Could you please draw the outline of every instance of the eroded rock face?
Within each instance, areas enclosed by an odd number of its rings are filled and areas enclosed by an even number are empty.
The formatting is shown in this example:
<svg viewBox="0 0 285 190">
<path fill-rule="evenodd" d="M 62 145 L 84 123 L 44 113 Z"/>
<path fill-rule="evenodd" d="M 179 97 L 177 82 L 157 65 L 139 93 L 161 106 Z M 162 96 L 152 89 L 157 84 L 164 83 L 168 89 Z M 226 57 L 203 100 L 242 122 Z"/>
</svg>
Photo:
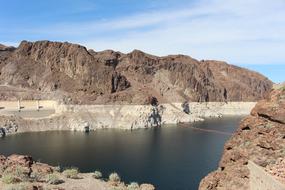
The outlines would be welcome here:
<svg viewBox="0 0 285 190">
<path fill-rule="evenodd" d="M 66 103 L 86 104 L 95 103 L 127 103 L 142 104 L 146 102 L 147 97 L 152 96 L 157 97 L 161 103 L 172 102 L 197 101 L 255 101 L 264 98 L 268 93 L 272 86 L 272 82 L 260 74 L 228 64 L 224 62 L 214 61 L 199 61 L 187 56 L 181 55 L 177 55 L 162 57 L 153 56 L 140 51 L 136 50 L 128 54 L 124 54 L 110 50 L 99 52 L 88 50 L 84 47 L 76 44 L 45 41 L 32 42 L 22 41 L 18 48 L 13 49 L 2 46 L 0 48 L 0 85 L 4 85 L 0 90 L 0 99 L 4 100 L 21 98 L 30 99 L 39 98 L 60 100 Z"/>
<path fill-rule="evenodd" d="M 112 76 L 112 88 L 111 93 L 116 93 L 114 92 L 122 91 L 130 87 L 130 84 L 126 77 L 120 74 L 121 73 L 114 72 Z"/>
<path fill-rule="evenodd" d="M 13 175 L 16 181 L 19 182 L 28 181 L 32 179 L 34 174 L 40 175 L 44 175 L 52 173 L 54 170 L 54 168 L 46 164 L 43 164 L 38 162 L 34 162 L 31 156 L 13 154 L 12 156 L 6 157 L 2 155 L 0 155 L 0 176 L 7 175 Z"/>
<path fill-rule="evenodd" d="M 276 122 L 281 124 L 285 124 L 285 103 L 284 98 L 285 100 L 285 95 L 283 87 L 280 87 L 278 91 L 278 89 L 272 92 L 270 97 L 267 99 L 261 101 L 257 104 L 253 110 L 252 109 L 251 115 L 264 117 L 271 121 Z"/>
<path fill-rule="evenodd" d="M 31 167 L 31 166 L 33 163 L 32 157 L 24 155 L 19 155 L 15 154 L 10 156 L 7 158 L 7 164 L 8 166 L 19 165 L 25 167 Z"/>
<path fill-rule="evenodd" d="M 284 86 L 271 92 L 270 96 L 267 99 L 259 101 L 252 111 L 250 115 L 243 119 L 238 129 L 225 145 L 224 152 L 219 164 L 219 169 L 211 173 L 201 181 L 199 190 L 222 190 L 226 189 L 245 190 L 249 189 L 249 172 L 247 165 L 248 159 L 263 167 L 273 164 L 278 161 L 279 158 L 285 158 L 285 126 L 284 122 L 285 116 L 285 90 Z"/>
<path fill-rule="evenodd" d="M 10 117 L 0 116 L 0 137 L 3 137 L 9 134 L 12 134 L 18 131 L 18 125 L 15 119 L 16 118 Z"/>
<path fill-rule="evenodd" d="M 40 163 L 34 163 L 33 165 L 32 163 L 31 169 L 33 173 L 48 174 L 52 173 L 54 171 L 53 167 L 49 166 L 48 164 Z"/>
<path fill-rule="evenodd" d="M 272 175 L 278 180 L 284 184 L 285 184 L 285 159 L 284 157 L 279 159 L 274 164 L 270 164 L 266 167 L 266 171 Z"/>
</svg>

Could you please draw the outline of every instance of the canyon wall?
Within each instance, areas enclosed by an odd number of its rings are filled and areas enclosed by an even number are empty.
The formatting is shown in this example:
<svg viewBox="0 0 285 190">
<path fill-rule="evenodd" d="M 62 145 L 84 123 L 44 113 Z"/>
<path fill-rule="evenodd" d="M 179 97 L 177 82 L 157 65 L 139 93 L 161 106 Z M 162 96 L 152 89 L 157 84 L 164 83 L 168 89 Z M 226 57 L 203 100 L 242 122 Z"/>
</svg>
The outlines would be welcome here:
<svg viewBox="0 0 285 190">
<path fill-rule="evenodd" d="M 227 190 L 231 189 L 238 190 L 249 190 L 250 173 L 247 165 L 249 160 L 262 167 L 266 167 L 269 165 L 275 164 L 279 158 L 285 158 L 285 86 L 283 85 L 275 88 L 266 99 L 259 101 L 252 110 L 250 115 L 243 119 L 238 129 L 230 139 L 226 143 L 224 147 L 224 152 L 219 164 L 219 168 L 215 171 L 211 173 L 202 180 L 200 184 L 200 190 Z"/>
</svg>

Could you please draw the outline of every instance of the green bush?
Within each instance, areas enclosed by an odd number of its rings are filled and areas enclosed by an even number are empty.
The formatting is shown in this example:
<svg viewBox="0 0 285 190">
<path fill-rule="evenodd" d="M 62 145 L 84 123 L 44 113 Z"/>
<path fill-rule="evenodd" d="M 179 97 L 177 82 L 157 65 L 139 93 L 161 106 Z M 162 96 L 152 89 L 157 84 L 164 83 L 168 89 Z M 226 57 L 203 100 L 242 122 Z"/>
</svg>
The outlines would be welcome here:
<svg viewBox="0 0 285 190">
<path fill-rule="evenodd" d="M 102 178 L 102 173 L 100 171 L 96 170 L 92 176 L 96 179 L 98 179 Z"/>
<path fill-rule="evenodd" d="M 132 182 L 127 186 L 127 190 L 139 190 L 139 188 L 140 188 L 138 183 L 134 182 Z"/>
<path fill-rule="evenodd" d="M 53 185 L 57 185 L 63 183 L 63 180 L 60 179 L 58 175 L 53 173 L 54 174 L 48 174 L 47 177 L 46 182 Z"/>
<path fill-rule="evenodd" d="M 18 181 L 18 180 L 14 175 L 10 174 L 6 174 L 8 173 L 2 175 L 2 182 L 6 184 L 11 184 L 19 182 Z"/>
<path fill-rule="evenodd" d="M 114 172 L 110 174 L 109 177 L 109 181 L 114 182 L 120 182 L 121 180 L 120 176 L 115 172 Z"/>
<path fill-rule="evenodd" d="M 78 174 L 79 172 L 77 168 L 73 168 L 69 169 L 65 169 L 63 172 L 63 175 L 68 178 L 74 179 L 78 179 Z"/>
</svg>

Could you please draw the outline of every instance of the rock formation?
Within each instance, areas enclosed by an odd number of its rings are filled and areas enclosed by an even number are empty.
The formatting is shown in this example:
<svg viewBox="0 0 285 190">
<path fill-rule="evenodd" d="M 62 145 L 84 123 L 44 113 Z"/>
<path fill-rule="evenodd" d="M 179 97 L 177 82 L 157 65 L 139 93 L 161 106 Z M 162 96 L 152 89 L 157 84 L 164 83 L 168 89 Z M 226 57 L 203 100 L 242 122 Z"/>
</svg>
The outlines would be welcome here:
<svg viewBox="0 0 285 190">
<path fill-rule="evenodd" d="M 88 104 L 95 103 L 99 104 L 114 103 L 142 104 L 146 103 L 149 97 L 156 97 L 160 103 L 172 102 L 197 101 L 255 101 L 264 98 L 268 93 L 272 86 L 272 82 L 260 74 L 219 61 L 198 61 L 188 56 L 180 55 L 174 55 L 162 57 L 153 56 L 137 50 L 127 54 L 116 52 L 110 50 L 99 52 L 92 50 L 88 50 L 84 47 L 76 44 L 45 41 L 30 42 L 22 41 L 17 49 L 0 45 L 0 100 L 14 100 L 19 98 L 26 99 L 49 99 L 60 100 L 66 103 L 81 104 Z"/>
<path fill-rule="evenodd" d="M 16 122 L 16 119 L 11 117 L 1 116 L 0 117 L 0 137 L 3 137 L 7 135 L 7 134 L 16 133 L 18 130 L 18 126 Z"/>
<path fill-rule="evenodd" d="M 201 181 L 199 190 L 224 190 L 228 189 L 241 190 L 249 190 L 249 171 L 247 167 L 248 159 L 263 167 L 274 164 L 281 158 L 285 158 L 285 86 L 280 86 L 272 91 L 267 99 L 259 101 L 248 116 L 242 121 L 238 129 L 226 144 L 225 144 L 223 156 L 219 164 L 219 169 L 211 173 Z"/>
<path fill-rule="evenodd" d="M 137 183 L 126 184 L 119 179 L 115 181 L 110 179 L 107 181 L 101 180 L 102 174 L 99 176 L 95 176 L 94 177 L 95 173 L 81 173 L 76 169 L 67 169 L 62 172 L 59 167 L 53 167 L 47 164 L 42 163 L 34 161 L 31 156 L 21 155 L 17 155 L 15 154 L 7 157 L 0 155 L 0 189 L 10 189 L 37 190 L 42 190 L 46 189 L 55 190 L 69 190 L 73 189 L 88 190 L 103 190 L 118 189 L 127 190 L 131 189 L 142 190 L 155 190 L 155 187 L 153 185 L 144 183 L 140 185 Z"/>
</svg>

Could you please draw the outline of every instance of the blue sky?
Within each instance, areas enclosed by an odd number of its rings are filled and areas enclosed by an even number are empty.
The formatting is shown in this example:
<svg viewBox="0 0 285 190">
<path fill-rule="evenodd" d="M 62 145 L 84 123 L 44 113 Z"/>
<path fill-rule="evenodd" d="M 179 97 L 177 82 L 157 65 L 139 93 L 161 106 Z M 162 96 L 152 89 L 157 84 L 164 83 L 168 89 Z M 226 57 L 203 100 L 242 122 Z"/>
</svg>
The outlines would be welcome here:
<svg viewBox="0 0 285 190">
<path fill-rule="evenodd" d="M 108 49 L 113 49 L 126 53 L 136 48 L 155 55 L 186 54 L 198 59 L 211 59 L 222 60 L 261 72 L 275 82 L 285 81 L 285 30 L 285 0 L 240 0 L 236 1 L 231 0 L 140 0 L 47 0 L 0 0 L 0 43 L 17 46 L 22 39 L 33 41 L 40 40 L 67 41 L 84 45 L 97 51 Z"/>
</svg>

